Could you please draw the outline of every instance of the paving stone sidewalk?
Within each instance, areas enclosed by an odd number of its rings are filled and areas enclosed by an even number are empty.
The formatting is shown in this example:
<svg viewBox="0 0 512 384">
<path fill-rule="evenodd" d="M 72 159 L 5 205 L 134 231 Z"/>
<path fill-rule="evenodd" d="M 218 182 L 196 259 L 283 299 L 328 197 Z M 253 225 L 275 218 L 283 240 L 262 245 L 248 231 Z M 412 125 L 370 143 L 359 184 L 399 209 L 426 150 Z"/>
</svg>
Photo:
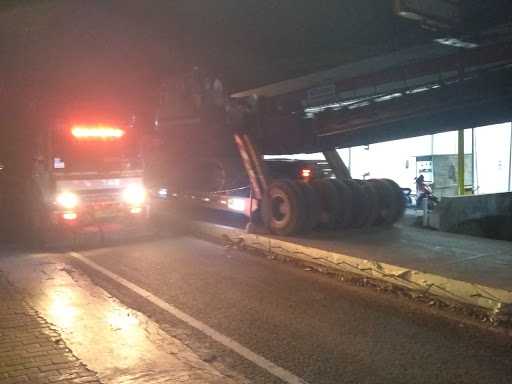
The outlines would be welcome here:
<svg viewBox="0 0 512 384">
<path fill-rule="evenodd" d="M 87 368 L 72 352 L 66 345 L 55 328 L 44 319 L 31 307 L 8 281 L 0 270 L 0 384 L 28 383 L 33 384 L 57 383 L 62 384 L 78 384 L 82 383 L 97 384 L 101 383 L 96 374 Z"/>
</svg>

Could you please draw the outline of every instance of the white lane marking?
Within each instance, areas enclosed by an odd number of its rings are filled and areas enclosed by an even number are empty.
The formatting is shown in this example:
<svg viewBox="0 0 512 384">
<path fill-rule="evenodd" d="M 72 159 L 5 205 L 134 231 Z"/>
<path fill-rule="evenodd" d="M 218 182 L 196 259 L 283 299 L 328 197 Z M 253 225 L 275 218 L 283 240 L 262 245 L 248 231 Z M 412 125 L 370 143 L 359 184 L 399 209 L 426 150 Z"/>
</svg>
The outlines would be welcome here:
<svg viewBox="0 0 512 384">
<path fill-rule="evenodd" d="M 234 340 L 220 333 L 207 325 L 185 313 L 144 289 L 116 274 L 90 260 L 77 252 L 70 252 L 68 254 L 127 288 L 179 319 L 210 337 L 216 341 L 240 355 L 288 384 L 308 384 L 306 381 L 297 376 L 285 369 L 275 364 L 245 347 Z"/>
</svg>

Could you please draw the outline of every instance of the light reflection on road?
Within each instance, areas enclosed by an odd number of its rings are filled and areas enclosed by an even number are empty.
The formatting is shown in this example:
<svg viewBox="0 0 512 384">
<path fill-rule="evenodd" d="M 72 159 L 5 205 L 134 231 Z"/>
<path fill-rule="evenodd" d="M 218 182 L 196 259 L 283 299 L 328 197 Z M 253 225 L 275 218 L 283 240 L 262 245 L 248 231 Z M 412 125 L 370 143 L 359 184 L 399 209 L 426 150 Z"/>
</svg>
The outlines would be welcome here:
<svg viewBox="0 0 512 384">
<path fill-rule="evenodd" d="M 78 355 L 87 356 L 97 369 L 112 366 L 121 369 L 143 365 L 147 356 L 158 352 L 148 338 L 145 328 L 145 324 L 139 320 L 137 313 L 127 308 L 112 298 L 105 299 L 100 291 L 87 280 L 76 281 L 76 272 L 68 267 L 53 268 L 50 273 L 48 265 L 46 269 L 53 277 L 44 281 L 43 294 L 39 299 L 43 312 L 50 322 L 56 325 L 66 338 L 72 341 Z"/>
<path fill-rule="evenodd" d="M 60 328 L 67 329 L 73 328 L 75 318 L 79 313 L 79 309 L 74 305 L 73 298 L 74 294 L 73 291 L 68 288 L 57 288 L 50 291 L 48 297 L 48 307 L 49 321 Z"/>
<path fill-rule="evenodd" d="M 133 333 L 135 328 L 139 325 L 139 321 L 135 316 L 131 315 L 130 311 L 122 308 L 113 308 L 110 313 L 107 313 L 106 320 L 113 330 L 123 332 L 124 334 L 128 334 Z"/>
<path fill-rule="evenodd" d="M 184 345 L 161 330 L 158 325 L 141 313 L 127 307 L 96 285 L 85 275 L 65 261 L 55 261 L 57 257 L 49 254 L 32 257 L 6 258 L 0 260 L 0 270 L 5 271 L 18 288 L 30 295 L 30 301 L 41 315 L 54 326 L 72 352 L 92 370 L 98 373 L 103 383 L 112 384 L 152 384 L 186 382 L 193 384 L 204 383 L 234 383 L 207 364 Z"/>
</svg>

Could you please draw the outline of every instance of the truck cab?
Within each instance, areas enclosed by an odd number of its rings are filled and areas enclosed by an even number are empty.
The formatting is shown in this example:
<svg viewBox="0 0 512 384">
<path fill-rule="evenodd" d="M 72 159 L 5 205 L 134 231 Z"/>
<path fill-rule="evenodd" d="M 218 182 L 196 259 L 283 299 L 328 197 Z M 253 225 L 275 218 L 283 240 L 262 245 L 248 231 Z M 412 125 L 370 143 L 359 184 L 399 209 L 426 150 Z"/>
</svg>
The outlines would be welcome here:
<svg viewBox="0 0 512 384">
<path fill-rule="evenodd" d="M 58 124 L 46 130 L 40 137 L 38 145 L 38 154 L 34 159 L 34 164 L 30 182 L 30 195 L 28 208 L 32 235 L 41 240 L 50 232 L 58 232 L 59 228 L 77 228 L 117 219 L 140 220 L 147 218 L 149 210 L 144 183 L 144 166 L 141 154 L 141 141 L 132 124 L 119 124 L 109 121 L 66 122 Z"/>
</svg>

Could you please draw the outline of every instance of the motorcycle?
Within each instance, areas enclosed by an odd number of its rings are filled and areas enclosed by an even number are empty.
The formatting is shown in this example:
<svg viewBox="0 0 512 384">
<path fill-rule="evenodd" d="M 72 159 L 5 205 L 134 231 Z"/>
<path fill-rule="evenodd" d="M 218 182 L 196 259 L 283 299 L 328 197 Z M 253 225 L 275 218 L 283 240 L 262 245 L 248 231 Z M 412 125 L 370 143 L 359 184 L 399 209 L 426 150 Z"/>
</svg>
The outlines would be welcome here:
<svg viewBox="0 0 512 384">
<path fill-rule="evenodd" d="M 439 200 L 433 193 L 431 186 L 425 183 L 422 174 L 416 180 L 417 193 L 416 200 L 416 209 L 424 209 L 424 202 L 426 198 L 427 204 L 427 209 L 432 210 Z"/>
</svg>

